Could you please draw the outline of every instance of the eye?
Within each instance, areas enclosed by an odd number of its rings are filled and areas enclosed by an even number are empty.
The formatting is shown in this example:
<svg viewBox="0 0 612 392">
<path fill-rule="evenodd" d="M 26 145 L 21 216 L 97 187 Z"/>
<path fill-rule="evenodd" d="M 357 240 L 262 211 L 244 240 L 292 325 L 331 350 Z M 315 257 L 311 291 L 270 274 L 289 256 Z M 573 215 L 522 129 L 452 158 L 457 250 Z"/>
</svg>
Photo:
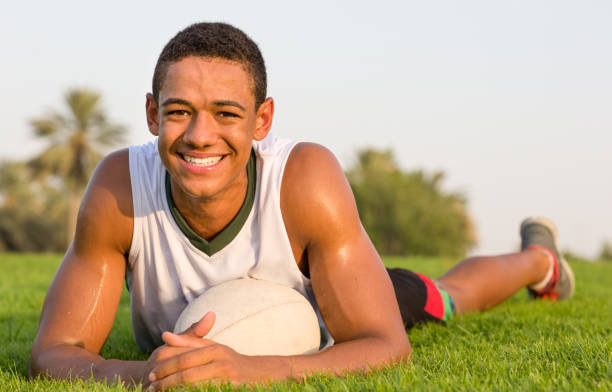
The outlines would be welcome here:
<svg viewBox="0 0 612 392">
<path fill-rule="evenodd" d="M 168 111 L 167 115 L 172 116 L 182 117 L 187 116 L 190 114 L 188 111 L 180 109 L 178 109 L 174 110 Z"/>
<path fill-rule="evenodd" d="M 222 111 L 217 114 L 222 117 L 235 118 L 239 118 L 240 116 L 235 113 L 224 111 Z"/>
</svg>

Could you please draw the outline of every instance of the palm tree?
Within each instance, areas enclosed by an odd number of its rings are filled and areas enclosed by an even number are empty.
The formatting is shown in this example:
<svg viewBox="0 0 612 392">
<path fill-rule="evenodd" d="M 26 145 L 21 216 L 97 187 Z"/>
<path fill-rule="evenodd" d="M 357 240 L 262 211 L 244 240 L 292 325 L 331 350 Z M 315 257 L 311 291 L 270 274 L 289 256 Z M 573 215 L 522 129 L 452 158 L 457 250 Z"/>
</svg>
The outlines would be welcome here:
<svg viewBox="0 0 612 392">
<path fill-rule="evenodd" d="M 67 114 L 52 112 L 44 116 L 33 119 L 30 123 L 36 136 L 48 141 L 48 147 L 38 156 L 29 162 L 30 167 L 36 172 L 38 177 L 53 176 L 62 182 L 69 196 L 68 221 L 68 245 L 72 240 L 81 197 L 90 176 L 96 165 L 102 157 L 101 151 L 123 141 L 126 130 L 123 126 L 115 124 L 109 122 L 101 107 L 101 96 L 97 93 L 88 89 L 70 89 L 65 96 L 65 102 L 68 108 Z"/>
</svg>

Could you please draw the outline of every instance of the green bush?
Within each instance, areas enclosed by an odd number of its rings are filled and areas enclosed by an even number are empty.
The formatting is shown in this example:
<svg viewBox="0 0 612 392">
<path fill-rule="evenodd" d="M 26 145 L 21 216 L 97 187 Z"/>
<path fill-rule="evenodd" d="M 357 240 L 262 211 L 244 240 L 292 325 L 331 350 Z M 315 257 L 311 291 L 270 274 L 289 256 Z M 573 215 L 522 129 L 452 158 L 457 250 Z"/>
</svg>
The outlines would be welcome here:
<svg viewBox="0 0 612 392">
<path fill-rule="evenodd" d="M 357 164 L 346 173 L 352 188 L 363 225 L 379 252 L 383 254 L 402 254 L 463 256 L 476 242 L 473 225 L 466 211 L 466 200 L 461 194 L 444 192 L 440 187 L 444 176 L 440 171 L 429 176 L 422 171 L 403 172 L 398 166 L 390 150 L 382 151 L 367 149 L 359 152 Z"/>
<path fill-rule="evenodd" d="M 606 241 L 602 244 L 602 248 L 599 255 L 599 260 L 606 261 L 611 261 L 612 263 L 612 242 Z"/>
<path fill-rule="evenodd" d="M 51 186 L 46 181 L 33 179 L 31 172 L 25 163 L 6 161 L 0 163 L 0 250 L 7 251 L 43 252 L 54 251 L 61 252 L 65 250 L 66 227 L 65 223 L 67 211 L 66 197 L 60 188 Z"/>
</svg>

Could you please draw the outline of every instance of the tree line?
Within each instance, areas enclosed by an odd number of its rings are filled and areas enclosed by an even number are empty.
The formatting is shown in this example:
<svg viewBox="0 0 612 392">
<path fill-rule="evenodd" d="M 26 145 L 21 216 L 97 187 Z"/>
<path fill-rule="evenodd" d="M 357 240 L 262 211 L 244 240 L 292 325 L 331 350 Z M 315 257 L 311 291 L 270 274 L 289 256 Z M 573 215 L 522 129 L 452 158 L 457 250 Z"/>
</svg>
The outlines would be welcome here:
<svg viewBox="0 0 612 392">
<path fill-rule="evenodd" d="M 109 120 L 103 110 L 100 93 L 87 89 L 71 89 L 64 95 L 64 111 L 53 111 L 31 120 L 30 125 L 34 136 L 47 142 L 46 148 L 39 155 L 24 161 L 0 160 L 0 251 L 64 252 L 72 239 L 80 200 L 91 173 L 105 152 L 125 141 L 126 128 Z M 467 198 L 459 193 L 442 190 L 444 172 L 436 172 L 429 174 L 421 170 L 405 171 L 399 167 L 391 150 L 363 149 L 357 153 L 356 161 L 346 172 L 358 209 L 362 223 L 377 250 L 384 255 L 464 256 L 477 242 L 475 228 L 466 208 Z M 599 259 L 612 260 L 612 244 L 604 242 Z"/>
</svg>

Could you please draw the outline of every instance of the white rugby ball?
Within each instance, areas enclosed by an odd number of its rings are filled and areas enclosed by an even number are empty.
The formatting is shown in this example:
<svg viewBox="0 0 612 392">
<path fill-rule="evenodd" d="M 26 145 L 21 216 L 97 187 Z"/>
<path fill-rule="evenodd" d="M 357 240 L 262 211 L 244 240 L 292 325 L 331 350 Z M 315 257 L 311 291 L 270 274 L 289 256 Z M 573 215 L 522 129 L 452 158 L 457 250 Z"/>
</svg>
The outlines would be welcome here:
<svg viewBox="0 0 612 392">
<path fill-rule="evenodd" d="M 175 325 L 174 332 L 180 334 L 210 311 L 216 313 L 216 322 L 205 338 L 228 346 L 244 355 L 296 355 L 317 352 L 320 344 L 320 331 L 317 317 L 312 306 L 306 298 L 298 292 L 288 287 L 258 279 L 237 279 L 220 284 L 209 289 L 189 304 L 180 315 Z"/>
</svg>

